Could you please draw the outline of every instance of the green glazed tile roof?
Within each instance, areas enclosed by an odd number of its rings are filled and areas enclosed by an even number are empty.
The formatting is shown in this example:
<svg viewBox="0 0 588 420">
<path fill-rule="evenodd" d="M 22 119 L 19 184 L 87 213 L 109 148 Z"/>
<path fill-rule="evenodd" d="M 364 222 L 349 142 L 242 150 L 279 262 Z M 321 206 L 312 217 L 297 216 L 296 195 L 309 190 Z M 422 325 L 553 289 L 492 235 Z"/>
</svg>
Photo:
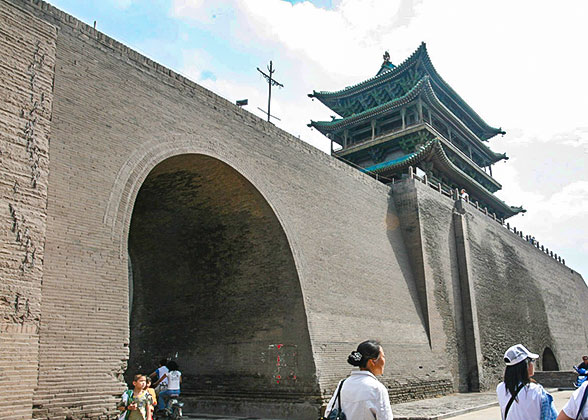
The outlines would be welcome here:
<svg viewBox="0 0 588 420">
<path fill-rule="evenodd" d="M 362 172 L 372 173 L 382 175 L 396 173 L 406 170 L 409 166 L 413 166 L 425 160 L 433 160 L 435 164 L 445 169 L 445 171 L 452 173 L 454 178 L 473 194 L 483 197 L 485 200 L 504 213 L 505 217 L 510 217 L 525 210 L 521 207 L 517 207 L 509 206 L 456 166 L 451 161 L 446 154 L 442 146 L 440 139 L 436 138 L 426 143 L 419 151 L 406 155 L 406 156 L 361 169 Z"/>
<path fill-rule="evenodd" d="M 355 110 L 340 104 L 340 99 L 349 99 L 373 90 L 384 89 L 384 86 L 392 84 L 401 77 L 421 63 L 426 72 L 432 79 L 435 90 L 439 90 L 442 100 L 448 108 L 452 110 L 480 139 L 487 140 L 497 134 L 505 134 L 500 128 L 491 127 L 442 79 L 435 69 L 426 50 L 426 44 L 422 43 L 412 55 L 401 64 L 387 71 L 379 71 L 376 76 L 344 89 L 332 92 L 322 91 L 314 91 L 308 96 L 316 98 L 337 113 L 345 117 L 353 114 Z M 360 107 L 360 112 L 368 111 L 370 105 L 358 100 L 350 102 Z M 374 93 L 373 98 L 381 98 L 386 95 L 378 95 Z"/>
<path fill-rule="evenodd" d="M 421 94 L 439 109 L 446 113 L 447 117 L 454 119 L 456 123 L 464 125 L 462 120 L 456 117 L 439 99 L 435 93 L 429 76 L 425 76 L 415 84 L 412 89 L 403 96 L 373 108 L 368 109 L 358 114 L 345 118 L 335 119 L 331 121 L 313 121 L 307 126 L 315 128 L 324 134 L 335 132 L 350 127 L 379 115 L 381 115 L 407 104 L 416 99 Z M 478 145 L 486 154 L 491 161 L 496 162 L 507 158 L 505 154 L 497 153 L 493 151 L 478 139 L 476 141 Z"/>
</svg>

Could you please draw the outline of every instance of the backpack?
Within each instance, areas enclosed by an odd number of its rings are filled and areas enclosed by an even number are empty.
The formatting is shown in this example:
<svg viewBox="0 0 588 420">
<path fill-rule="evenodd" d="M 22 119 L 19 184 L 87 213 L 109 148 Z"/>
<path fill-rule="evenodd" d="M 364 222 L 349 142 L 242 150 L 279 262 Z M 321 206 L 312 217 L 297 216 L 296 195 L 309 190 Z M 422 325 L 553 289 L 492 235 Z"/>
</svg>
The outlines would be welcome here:
<svg viewBox="0 0 588 420">
<path fill-rule="evenodd" d="M 133 391 L 134 390 L 131 389 L 127 390 L 123 393 L 121 398 L 125 405 L 125 407 L 129 405 L 129 401 L 130 401 L 133 395 Z M 121 413 L 118 419 L 119 420 L 125 420 L 129 417 L 130 413 L 127 409 L 125 411 Z"/>
</svg>

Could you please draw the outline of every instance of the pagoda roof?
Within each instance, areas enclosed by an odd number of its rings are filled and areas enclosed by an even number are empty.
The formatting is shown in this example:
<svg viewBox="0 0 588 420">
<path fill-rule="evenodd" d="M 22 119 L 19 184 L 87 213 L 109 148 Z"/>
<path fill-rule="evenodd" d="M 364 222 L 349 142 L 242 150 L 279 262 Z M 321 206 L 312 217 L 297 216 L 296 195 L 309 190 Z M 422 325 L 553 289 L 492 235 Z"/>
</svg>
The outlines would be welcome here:
<svg viewBox="0 0 588 420">
<path fill-rule="evenodd" d="M 380 163 L 360 170 L 363 172 L 381 175 L 389 173 L 397 173 L 405 170 L 411 166 L 415 167 L 419 162 L 426 161 L 432 161 L 438 168 L 442 168 L 444 172 L 452 174 L 452 178 L 469 191 L 471 195 L 479 197 L 490 204 L 507 218 L 526 211 L 521 207 L 516 207 L 510 206 L 498 198 L 456 166 L 451 161 L 446 154 L 442 146 L 440 139 L 436 138 L 429 141 L 417 151 L 400 158 Z"/>
<path fill-rule="evenodd" d="M 392 68 L 380 69 L 376 76 L 342 90 L 330 92 L 326 91 L 315 91 L 307 96 L 316 98 L 335 112 L 343 117 L 352 116 L 355 111 L 339 103 L 340 99 L 351 98 L 375 89 L 379 89 L 404 75 L 411 70 L 416 69 L 420 62 L 426 73 L 431 79 L 434 89 L 439 91 L 446 106 L 463 121 L 465 125 L 481 139 L 486 140 L 498 134 L 506 134 L 502 129 L 491 127 L 443 80 L 434 67 L 428 54 L 424 41 L 412 55 L 399 65 Z M 369 105 L 364 104 L 361 113 L 370 110 Z"/>
<path fill-rule="evenodd" d="M 492 162 L 496 162 L 507 158 L 504 153 L 496 153 L 483 143 L 478 138 L 461 119 L 457 118 L 450 109 L 445 106 L 436 95 L 431 83 L 431 78 L 426 74 L 403 96 L 364 111 L 345 118 L 335 119 L 331 121 L 313 121 L 307 126 L 315 128 L 324 134 L 335 132 L 357 124 L 363 121 L 367 121 L 376 116 L 381 115 L 410 103 L 421 96 L 427 99 L 429 103 L 445 113 L 447 117 L 453 120 L 455 124 L 470 132 L 470 137 L 474 138 L 477 144 Z"/>
</svg>

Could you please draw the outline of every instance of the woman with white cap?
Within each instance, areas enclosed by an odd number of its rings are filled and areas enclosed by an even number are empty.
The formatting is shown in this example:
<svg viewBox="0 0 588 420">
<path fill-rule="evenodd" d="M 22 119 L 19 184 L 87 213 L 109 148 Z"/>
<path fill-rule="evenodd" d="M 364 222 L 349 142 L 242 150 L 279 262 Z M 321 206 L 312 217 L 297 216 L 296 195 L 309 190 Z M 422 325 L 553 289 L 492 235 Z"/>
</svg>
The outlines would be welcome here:
<svg viewBox="0 0 588 420">
<path fill-rule="evenodd" d="M 534 382 L 531 378 L 534 374 L 534 362 L 539 356 L 531 352 L 520 343 L 511 347 L 505 352 L 504 359 L 506 366 L 504 377 L 504 381 L 497 386 L 497 394 L 503 420 L 555 420 L 557 415 L 551 395 L 546 392 L 542 386 Z"/>
</svg>

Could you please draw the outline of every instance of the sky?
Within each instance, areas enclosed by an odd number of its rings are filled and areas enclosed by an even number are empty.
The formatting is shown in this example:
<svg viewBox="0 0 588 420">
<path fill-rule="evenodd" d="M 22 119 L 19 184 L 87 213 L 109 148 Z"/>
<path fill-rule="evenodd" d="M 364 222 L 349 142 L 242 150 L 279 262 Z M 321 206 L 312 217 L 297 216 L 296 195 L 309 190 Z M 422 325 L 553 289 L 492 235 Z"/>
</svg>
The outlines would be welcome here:
<svg viewBox="0 0 588 420">
<path fill-rule="evenodd" d="M 494 137 L 488 144 L 496 152 L 506 152 L 510 159 L 493 166 L 493 175 L 504 187 L 496 194 L 509 205 L 522 205 L 528 212 L 509 219 L 510 224 L 530 235 L 565 259 L 567 265 L 588 279 L 588 151 L 588 80 L 584 74 L 588 66 L 586 19 L 588 15 L 588 2 L 584 0 L 501 0 L 485 1 L 463 0 L 136 0 L 51 0 L 52 4 L 91 25 L 96 21 L 97 29 L 231 101 L 248 98 L 247 110 L 261 117 L 267 106 L 267 84 L 256 68 L 265 69 L 271 59 L 276 70 L 274 77 L 285 87 L 272 90 L 271 114 L 281 119 L 273 121 L 277 126 L 329 154 L 330 144 L 324 136 L 306 125 L 312 120 L 329 120 L 333 112 L 317 101 L 306 96 L 314 90 L 339 90 L 374 76 L 380 68 L 384 51 L 389 51 L 392 63 L 400 64 L 424 41 L 436 70 L 489 125 L 503 128 L 507 135 Z"/>
</svg>

